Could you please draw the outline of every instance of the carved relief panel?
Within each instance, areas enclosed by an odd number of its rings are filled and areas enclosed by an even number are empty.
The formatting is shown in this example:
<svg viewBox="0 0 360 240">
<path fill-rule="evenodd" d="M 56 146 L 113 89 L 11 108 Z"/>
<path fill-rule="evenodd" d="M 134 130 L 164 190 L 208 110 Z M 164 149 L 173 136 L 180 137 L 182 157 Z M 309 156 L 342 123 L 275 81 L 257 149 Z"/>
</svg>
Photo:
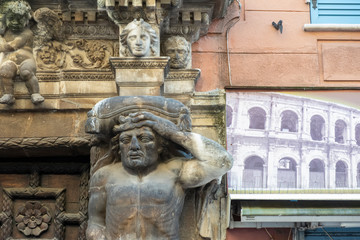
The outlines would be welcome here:
<svg viewBox="0 0 360 240">
<path fill-rule="evenodd" d="M 72 163 L 67 159 L 53 159 L 46 163 L 40 162 L 32 163 L 27 160 L 26 162 L 10 160 L 1 162 L 0 173 L 0 206 L 1 210 L 0 217 L 0 239 L 47 239 L 60 240 L 65 239 L 70 240 L 81 239 L 85 239 L 85 234 L 87 215 L 88 191 L 88 179 L 89 179 L 87 159 L 83 158 L 81 159 L 72 159 Z"/>
</svg>

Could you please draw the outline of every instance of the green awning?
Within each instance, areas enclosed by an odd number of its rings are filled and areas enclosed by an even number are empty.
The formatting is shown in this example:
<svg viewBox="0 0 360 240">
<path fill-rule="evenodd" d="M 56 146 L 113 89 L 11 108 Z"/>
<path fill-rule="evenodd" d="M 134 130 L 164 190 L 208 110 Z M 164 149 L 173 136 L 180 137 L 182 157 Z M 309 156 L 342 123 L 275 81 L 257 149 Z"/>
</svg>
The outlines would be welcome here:
<svg viewBox="0 0 360 240">
<path fill-rule="evenodd" d="M 359 216 L 359 222 L 360 220 L 360 202 L 356 201 L 347 202 L 329 201 L 272 201 L 241 201 L 241 216 L 251 217 L 260 216 Z"/>
</svg>

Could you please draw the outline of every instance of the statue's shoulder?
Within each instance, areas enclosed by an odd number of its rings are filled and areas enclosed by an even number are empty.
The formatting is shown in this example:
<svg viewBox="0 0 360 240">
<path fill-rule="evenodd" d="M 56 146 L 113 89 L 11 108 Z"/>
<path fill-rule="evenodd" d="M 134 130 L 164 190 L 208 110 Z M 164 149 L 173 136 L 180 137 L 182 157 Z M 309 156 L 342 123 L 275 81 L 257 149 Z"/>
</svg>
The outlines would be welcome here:
<svg viewBox="0 0 360 240">
<path fill-rule="evenodd" d="M 175 157 L 164 163 L 167 169 L 176 174 L 179 174 L 181 170 L 184 163 L 187 159 L 183 157 Z"/>
<path fill-rule="evenodd" d="M 109 164 L 99 169 L 95 172 L 91 178 L 91 180 L 90 184 L 92 187 L 103 186 L 108 180 L 109 176 L 111 176 L 111 174 L 114 168 L 115 165 L 116 167 L 116 164 Z"/>
</svg>

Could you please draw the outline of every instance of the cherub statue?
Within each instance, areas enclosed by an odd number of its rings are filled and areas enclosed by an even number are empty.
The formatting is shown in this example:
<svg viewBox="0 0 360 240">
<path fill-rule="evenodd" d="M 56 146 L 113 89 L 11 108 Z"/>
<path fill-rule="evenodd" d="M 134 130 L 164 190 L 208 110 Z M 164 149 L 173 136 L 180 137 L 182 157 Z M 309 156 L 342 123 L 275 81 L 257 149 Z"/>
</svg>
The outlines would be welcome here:
<svg viewBox="0 0 360 240">
<path fill-rule="evenodd" d="M 21 80 L 25 81 L 26 86 L 31 95 L 31 100 L 34 104 L 38 104 L 44 101 L 44 97 L 40 95 L 38 80 L 35 75 L 36 71 L 36 63 L 32 52 L 33 42 L 33 32 L 29 29 L 28 24 L 31 17 L 31 7 L 26 1 L 20 0 L 15 1 L 10 1 L 3 3 L 2 9 L 3 11 L 3 19 L 2 23 L 6 26 L 3 26 L 0 41 L 0 51 L 1 55 L 0 62 L 0 85 L 3 95 L 0 99 L 0 104 L 12 104 L 15 102 L 14 93 L 14 80 L 18 75 Z"/>
<path fill-rule="evenodd" d="M 156 33 L 154 29 L 146 22 L 142 19 L 138 20 L 135 19 L 125 27 L 120 36 L 121 43 L 125 49 L 121 52 L 124 56 L 145 57 L 154 56 L 158 53 L 157 46 L 158 38 Z"/>
</svg>

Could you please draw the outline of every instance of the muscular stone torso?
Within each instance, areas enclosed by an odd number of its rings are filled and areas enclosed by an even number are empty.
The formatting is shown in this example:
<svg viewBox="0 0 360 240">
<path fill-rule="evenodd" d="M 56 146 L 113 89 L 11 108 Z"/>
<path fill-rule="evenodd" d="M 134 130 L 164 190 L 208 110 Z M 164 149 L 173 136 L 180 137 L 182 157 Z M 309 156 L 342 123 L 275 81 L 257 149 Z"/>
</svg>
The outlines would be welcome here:
<svg viewBox="0 0 360 240">
<path fill-rule="evenodd" d="M 156 170 L 141 178 L 135 175 L 130 174 L 123 168 L 121 164 L 114 164 L 109 173 L 105 189 L 107 198 L 106 203 L 106 232 L 108 240 L 132 240 L 136 239 L 147 240 L 174 240 L 179 239 L 178 235 L 178 230 L 179 218 L 182 210 L 184 197 L 185 195 L 183 189 L 177 181 L 177 174 L 163 164 L 160 165 Z"/>
</svg>

